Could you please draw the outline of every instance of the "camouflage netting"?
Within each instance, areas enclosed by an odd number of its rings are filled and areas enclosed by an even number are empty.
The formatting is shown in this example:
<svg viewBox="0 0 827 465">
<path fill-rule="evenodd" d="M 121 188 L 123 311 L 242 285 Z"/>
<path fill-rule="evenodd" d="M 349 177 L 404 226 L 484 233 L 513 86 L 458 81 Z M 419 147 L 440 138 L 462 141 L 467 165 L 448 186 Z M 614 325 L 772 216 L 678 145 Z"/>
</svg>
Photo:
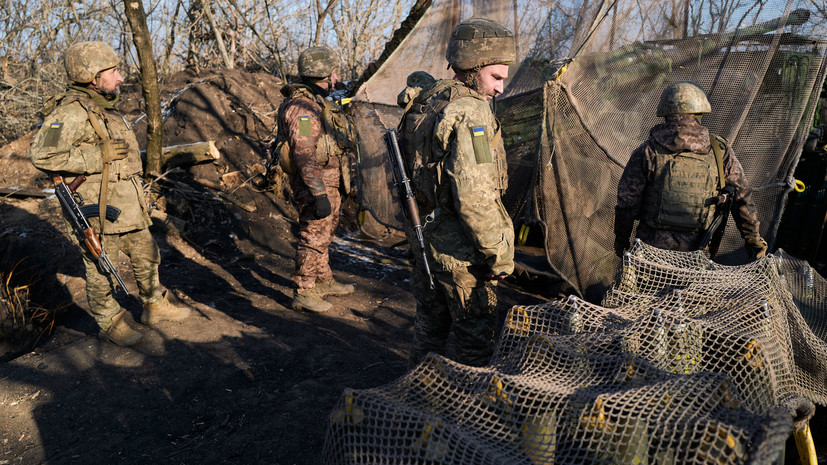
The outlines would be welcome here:
<svg viewBox="0 0 827 465">
<path fill-rule="evenodd" d="M 509 313 L 492 361 L 486 368 L 471 368 L 432 354 L 414 370 L 387 386 L 364 390 L 346 390 L 330 417 L 324 453 L 326 463 L 478 463 L 633 463 L 644 464 L 771 463 L 778 459 L 795 421 L 804 422 L 813 414 L 813 402 L 824 404 L 827 394 L 827 344 L 825 340 L 827 283 L 805 263 L 780 252 L 745 266 L 723 266 L 710 261 L 703 253 L 668 252 L 637 243 L 626 256 L 601 307 L 573 297 L 535 306 L 515 306 Z"/>
<path fill-rule="evenodd" d="M 649 129 L 662 120 L 654 115 L 660 94 L 671 81 L 694 80 L 707 91 L 713 110 L 702 120 L 712 131 L 730 140 L 753 187 L 763 235 L 772 247 L 800 152 L 814 109 L 813 103 L 824 80 L 827 29 L 823 12 L 798 9 L 809 5 L 795 1 L 773 1 L 754 5 L 743 2 L 713 2 L 701 9 L 689 2 L 645 1 L 550 2 L 528 0 L 492 2 L 435 1 L 410 34 L 358 92 L 353 107 L 362 140 L 360 164 L 361 205 L 370 215 L 364 231 L 379 235 L 388 227 L 399 229 L 403 218 L 395 201 L 381 136 L 384 129 L 396 126 L 402 114 L 395 101 L 408 73 L 423 69 L 438 78 L 451 78 L 444 57 L 448 35 L 458 21 L 474 15 L 496 18 L 517 33 L 519 66 L 512 67 L 513 79 L 496 105 L 509 158 L 509 190 L 503 198 L 516 226 L 541 226 L 549 265 L 582 296 L 596 302 L 605 291 L 618 262 L 611 245 L 617 182 L 632 151 L 647 138 Z M 748 257 L 731 218 L 716 261 L 731 265 L 744 263 Z"/>
</svg>

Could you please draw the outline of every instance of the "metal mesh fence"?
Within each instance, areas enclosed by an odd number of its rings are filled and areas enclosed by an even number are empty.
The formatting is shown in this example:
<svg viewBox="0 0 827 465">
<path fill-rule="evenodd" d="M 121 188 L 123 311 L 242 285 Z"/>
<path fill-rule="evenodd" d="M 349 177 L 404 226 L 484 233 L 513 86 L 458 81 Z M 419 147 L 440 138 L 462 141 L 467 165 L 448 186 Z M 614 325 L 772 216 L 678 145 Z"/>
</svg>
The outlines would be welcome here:
<svg viewBox="0 0 827 465">
<path fill-rule="evenodd" d="M 541 305 L 513 307 L 509 312 L 490 365 L 480 368 L 466 367 L 432 354 L 411 372 L 384 387 L 346 391 L 331 414 L 324 451 L 325 463 L 464 463 L 633 463 L 644 464 L 771 463 L 777 460 L 792 429 L 792 420 L 808 419 L 813 402 L 824 404 L 827 392 L 823 379 L 827 371 L 826 311 L 827 283 L 804 262 L 780 252 L 745 266 L 728 266 L 712 263 L 704 253 L 667 252 L 637 242 L 625 257 L 601 306 L 573 296 Z"/>
<path fill-rule="evenodd" d="M 815 100 L 825 76 L 825 19 L 820 9 L 802 10 L 798 1 L 742 2 L 713 2 L 701 9 L 690 2 L 644 1 L 545 2 L 523 1 L 484 2 L 485 8 L 468 1 L 436 1 L 412 33 L 357 94 L 355 106 L 358 115 L 382 115 L 358 122 L 361 133 L 362 206 L 380 226 L 401 229 L 401 220 L 384 159 L 381 130 L 396 126 L 401 115 L 395 104 L 396 94 L 404 88 L 407 73 L 425 69 L 437 78 L 450 78 L 443 57 L 449 31 L 460 19 L 489 13 L 517 31 L 521 64 L 512 70 L 513 78 L 495 108 L 503 128 L 509 167 L 509 189 L 503 200 L 516 225 L 542 226 L 548 264 L 581 295 L 594 302 L 606 289 L 618 261 L 612 251 L 612 229 L 617 182 L 632 151 L 647 138 L 649 129 L 660 121 L 654 110 L 663 89 L 672 82 L 689 79 L 700 84 L 708 93 L 714 112 L 704 116 L 703 124 L 730 141 L 753 188 L 763 235 L 772 246 L 804 138 L 807 134 Z M 730 219 L 716 261 L 737 265 L 748 260 L 739 233 Z"/>
</svg>

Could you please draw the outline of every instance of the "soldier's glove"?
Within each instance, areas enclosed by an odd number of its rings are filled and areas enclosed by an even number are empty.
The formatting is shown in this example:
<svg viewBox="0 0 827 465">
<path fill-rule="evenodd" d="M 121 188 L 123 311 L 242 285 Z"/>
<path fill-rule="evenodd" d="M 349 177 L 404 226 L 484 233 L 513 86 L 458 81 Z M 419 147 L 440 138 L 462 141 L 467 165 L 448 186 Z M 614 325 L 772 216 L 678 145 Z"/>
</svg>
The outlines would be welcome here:
<svg viewBox="0 0 827 465">
<path fill-rule="evenodd" d="M 768 249 L 768 245 L 764 239 L 759 236 L 759 237 L 747 240 L 745 246 L 746 249 L 749 256 L 758 259 L 765 257 Z"/>
<path fill-rule="evenodd" d="M 128 145 L 124 139 L 108 139 L 100 142 L 98 145 L 102 152 L 103 163 L 110 163 L 117 160 L 121 160 L 127 157 L 128 153 Z"/>
<path fill-rule="evenodd" d="M 317 220 L 318 219 L 326 218 L 332 213 L 332 209 L 327 194 L 323 194 L 315 196 L 314 207 Z"/>
</svg>

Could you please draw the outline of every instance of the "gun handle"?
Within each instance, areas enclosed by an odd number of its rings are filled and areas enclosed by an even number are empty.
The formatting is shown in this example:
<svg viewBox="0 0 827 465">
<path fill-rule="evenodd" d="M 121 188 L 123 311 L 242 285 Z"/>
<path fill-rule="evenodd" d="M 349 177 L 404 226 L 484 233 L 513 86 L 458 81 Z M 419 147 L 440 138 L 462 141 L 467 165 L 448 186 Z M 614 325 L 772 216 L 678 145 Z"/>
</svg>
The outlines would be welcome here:
<svg viewBox="0 0 827 465">
<path fill-rule="evenodd" d="M 68 189 L 69 187 L 70 192 L 74 194 L 79 186 L 87 179 L 84 175 L 78 175 L 72 182 L 67 185 Z"/>
</svg>

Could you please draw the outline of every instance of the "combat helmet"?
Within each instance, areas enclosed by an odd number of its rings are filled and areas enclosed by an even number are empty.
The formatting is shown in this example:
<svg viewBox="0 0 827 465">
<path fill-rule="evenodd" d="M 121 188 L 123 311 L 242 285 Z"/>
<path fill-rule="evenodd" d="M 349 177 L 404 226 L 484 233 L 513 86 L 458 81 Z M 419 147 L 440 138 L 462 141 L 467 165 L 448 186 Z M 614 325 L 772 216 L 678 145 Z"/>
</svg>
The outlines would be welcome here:
<svg viewBox="0 0 827 465">
<path fill-rule="evenodd" d="M 446 59 L 455 71 L 461 71 L 478 69 L 488 65 L 497 64 L 511 64 L 516 59 L 514 35 L 505 26 L 491 19 L 474 17 L 462 22 L 455 28 L 450 37 L 446 54 Z"/>
<path fill-rule="evenodd" d="M 119 58 L 111 47 L 103 42 L 95 41 L 87 41 L 78 43 L 68 48 L 64 55 L 64 65 L 67 75 L 71 81 L 84 84 L 91 82 L 99 72 L 117 66 L 120 62 Z"/>
<path fill-rule="evenodd" d="M 338 58 L 334 51 L 328 47 L 324 46 L 315 46 L 306 49 L 301 52 L 298 61 L 298 67 L 299 75 L 303 78 L 323 79 L 329 77 L 338 65 Z"/>
<path fill-rule="evenodd" d="M 711 106 L 703 89 L 696 83 L 689 81 L 681 81 L 670 84 L 662 93 L 659 104 L 656 111 L 656 115 L 662 117 L 681 114 L 699 114 L 711 112 Z"/>
</svg>

